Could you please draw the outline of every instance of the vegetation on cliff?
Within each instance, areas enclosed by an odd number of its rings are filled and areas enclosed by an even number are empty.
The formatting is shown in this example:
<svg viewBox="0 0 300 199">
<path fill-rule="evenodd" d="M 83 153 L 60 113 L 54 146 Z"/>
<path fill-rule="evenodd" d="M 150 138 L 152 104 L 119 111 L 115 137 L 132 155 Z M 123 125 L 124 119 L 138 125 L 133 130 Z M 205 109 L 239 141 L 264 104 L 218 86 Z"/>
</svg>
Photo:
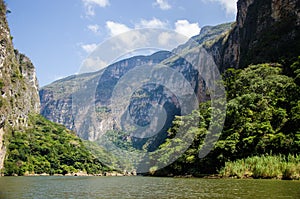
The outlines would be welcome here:
<svg viewBox="0 0 300 199">
<path fill-rule="evenodd" d="M 204 159 L 199 159 L 198 155 L 203 145 L 203 140 L 208 131 L 208 127 L 210 120 L 210 102 L 206 102 L 200 105 L 198 113 L 203 119 L 198 128 L 187 128 L 187 134 L 197 133 L 194 141 L 190 148 L 176 161 L 166 168 L 156 172 L 157 175 L 162 175 L 169 174 L 180 175 L 189 174 L 198 175 L 217 172 L 228 162 L 255 156 L 261 156 L 269 154 L 278 155 L 289 157 L 300 153 L 300 87 L 299 83 L 300 61 L 300 56 L 297 61 L 291 65 L 285 67 L 279 64 L 265 64 L 253 65 L 243 69 L 228 69 L 224 74 L 224 81 L 227 92 L 227 100 L 226 121 L 220 138 L 216 143 L 212 151 Z M 174 122 L 174 126 L 169 131 L 169 137 L 172 138 L 176 134 L 178 121 L 188 126 L 192 121 L 195 115 L 179 116 Z M 168 140 L 162 145 L 160 150 L 170 150 Z M 298 160 L 294 163 L 299 166 L 299 158 L 294 158 Z M 161 159 L 167 159 L 170 157 L 162 157 Z M 224 170 L 228 169 L 229 162 Z M 297 174 L 299 176 L 299 170 L 296 170 Z"/>
<path fill-rule="evenodd" d="M 37 89 L 38 89 L 38 85 L 35 73 L 35 69 L 29 58 L 15 50 L 13 44 L 12 39 L 6 18 L 6 8 L 5 3 L 1 0 L 0 3 L 0 71 L 0 169 L 2 169 L 6 152 L 7 140 L 3 140 L 3 135 L 8 134 L 11 129 L 25 129 L 28 125 L 28 114 L 35 114 L 39 113 L 40 106 L 40 102 Z"/>
<path fill-rule="evenodd" d="M 72 132 L 61 125 L 49 121 L 39 115 L 32 115 L 30 118 L 29 129 L 17 131 L 12 131 L 11 135 L 6 135 L 9 142 L 3 171 L 4 175 L 13 175 L 40 174 L 44 173 L 51 174 L 60 174 L 75 173 L 81 171 L 86 172 L 89 174 L 97 174 L 109 170 L 109 169 L 101 164 L 84 145 L 81 139 L 76 136 L 74 132 Z"/>
</svg>

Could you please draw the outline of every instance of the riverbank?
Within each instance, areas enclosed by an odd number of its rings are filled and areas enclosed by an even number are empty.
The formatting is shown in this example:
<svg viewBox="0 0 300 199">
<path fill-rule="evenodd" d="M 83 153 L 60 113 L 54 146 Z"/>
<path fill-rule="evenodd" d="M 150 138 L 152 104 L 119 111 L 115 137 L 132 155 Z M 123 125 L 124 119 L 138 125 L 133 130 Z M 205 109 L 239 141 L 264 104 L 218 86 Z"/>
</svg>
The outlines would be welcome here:
<svg viewBox="0 0 300 199">
<path fill-rule="evenodd" d="M 281 155 L 273 156 L 269 155 L 265 156 L 256 156 L 231 162 L 226 162 L 224 167 L 219 172 L 220 177 L 225 178 L 244 178 L 265 179 L 273 179 L 296 180 L 300 180 L 300 155 L 291 155 L 285 156 Z"/>
<path fill-rule="evenodd" d="M 254 156 L 239 160 L 226 162 L 223 167 L 219 167 L 221 168 L 215 171 L 217 172 L 213 174 L 206 173 L 208 174 L 203 173 L 199 170 L 192 172 L 175 172 L 170 169 L 162 169 L 148 174 L 148 175 L 158 177 L 190 178 L 218 179 L 267 179 L 290 180 L 300 180 L 300 154 L 295 155 L 268 155 Z"/>
<path fill-rule="evenodd" d="M 280 155 L 264 155 L 262 156 L 257 156 L 249 157 L 245 159 L 238 160 L 230 162 L 226 162 L 224 167 L 220 169 L 218 174 L 199 174 L 201 173 L 193 174 L 187 173 L 183 175 L 178 175 L 170 173 L 160 173 L 158 172 L 154 174 L 143 174 L 143 176 L 163 177 L 180 178 L 193 178 L 216 179 L 226 178 L 243 179 L 267 179 L 290 180 L 300 180 L 300 155 L 290 155 L 286 156 Z M 126 171 L 122 172 L 116 171 L 109 171 L 101 173 L 93 174 L 88 174 L 87 172 L 81 171 L 71 173 L 61 174 L 51 174 L 44 173 L 38 174 L 25 172 L 24 176 L 135 176 L 137 175 L 136 171 Z M 19 176 L 14 174 L 13 176 Z"/>
<path fill-rule="evenodd" d="M 56 174 L 40 173 L 41 174 L 31 173 L 25 172 L 25 174 L 20 176 L 119 176 L 117 177 L 126 176 L 136 176 L 137 174 L 135 170 L 131 171 L 124 171 L 123 173 L 115 171 L 110 172 L 106 172 L 94 174 L 89 174 L 86 172 L 82 171 L 70 173 L 62 174 Z M 9 176 L 14 176 L 16 177 L 20 175 L 14 174 Z M 5 175 L 0 175 L 0 176 L 4 176 Z"/>
</svg>

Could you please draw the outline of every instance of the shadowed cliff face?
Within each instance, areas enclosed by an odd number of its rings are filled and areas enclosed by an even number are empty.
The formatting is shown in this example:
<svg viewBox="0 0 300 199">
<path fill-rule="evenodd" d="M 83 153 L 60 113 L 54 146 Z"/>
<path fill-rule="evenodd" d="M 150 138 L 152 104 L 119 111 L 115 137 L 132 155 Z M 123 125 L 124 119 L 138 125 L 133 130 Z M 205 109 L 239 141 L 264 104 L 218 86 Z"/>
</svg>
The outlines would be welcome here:
<svg viewBox="0 0 300 199">
<path fill-rule="evenodd" d="M 220 70 L 223 71 L 227 68 L 231 67 L 238 68 L 242 68 L 246 67 L 250 64 L 273 62 L 283 59 L 287 59 L 297 57 L 300 53 L 300 28 L 300 2 L 296 0 L 239 0 L 237 4 L 238 7 L 238 11 L 236 23 L 229 34 L 225 35 L 212 45 L 207 47 L 207 50 L 213 54 L 216 62 L 219 66 Z"/>
<path fill-rule="evenodd" d="M 281 59 L 296 57 L 299 55 L 300 39 L 299 29 L 300 15 L 300 2 L 297 0 L 270 0 L 258 1 L 260 0 L 252 1 L 243 1 L 241 0 L 238 2 L 239 10 L 237 21 L 240 39 L 240 57 L 238 61 L 240 67 L 246 67 L 247 65 L 265 62 L 272 62 Z M 243 14 L 245 9 L 247 15 Z"/>
<path fill-rule="evenodd" d="M 2 168 L 5 155 L 5 145 L 4 134 L 8 133 L 10 128 L 17 128 L 22 129 L 28 127 L 28 115 L 32 113 L 38 113 L 40 109 L 40 103 L 38 93 L 38 83 L 36 78 L 35 69 L 30 60 L 30 59 L 14 50 L 10 33 L 6 18 L 6 9 L 2 0 L 0 2 L 0 93 L 1 91 L 0 100 L 0 169 Z"/>
</svg>

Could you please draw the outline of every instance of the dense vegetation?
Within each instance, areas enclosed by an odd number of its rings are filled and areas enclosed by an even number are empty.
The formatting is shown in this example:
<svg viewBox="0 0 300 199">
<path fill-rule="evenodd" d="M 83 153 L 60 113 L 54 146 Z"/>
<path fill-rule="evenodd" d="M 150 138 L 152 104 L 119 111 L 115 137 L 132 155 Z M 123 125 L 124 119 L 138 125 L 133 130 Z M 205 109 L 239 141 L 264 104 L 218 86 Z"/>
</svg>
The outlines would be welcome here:
<svg viewBox="0 0 300 199">
<path fill-rule="evenodd" d="M 294 155 L 285 156 L 279 155 L 275 156 L 269 155 L 263 155 L 261 156 L 256 156 L 243 159 L 232 162 L 226 162 L 224 167 L 220 170 L 220 175 L 226 177 L 247 178 L 251 177 L 256 178 L 265 178 L 288 179 L 300 179 L 300 155 Z"/>
<path fill-rule="evenodd" d="M 64 174 L 81 171 L 93 174 L 100 173 L 109 169 L 101 164 L 84 145 L 81 139 L 80 139 L 72 132 L 66 129 L 64 126 L 56 124 L 47 120 L 39 115 L 30 116 L 30 128 L 24 131 L 12 131 L 11 135 L 8 135 L 9 144 L 7 148 L 7 153 L 3 171 L 2 172 L 6 175 L 15 175 L 37 174 L 46 173 L 51 175 L 54 174 Z"/>
<path fill-rule="evenodd" d="M 245 158 L 270 154 L 277 155 L 288 160 L 287 156 L 299 154 L 300 150 L 300 61 L 300 57 L 292 64 L 285 65 L 275 64 L 266 64 L 252 65 L 244 69 L 228 69 L 224 74 L 224 81 L 227 93 L 227 100 L 226 121 L 221 136 L 210 153 L 203 159 L 198 158 L 199 152 L 204 145 L 203 140 L 208 132 L 208 126 L 211 119 L 210 114 L 211 110 L 209 102 L 202 103 L 199 110 L 190 115 L 177 117 L 172 128 L 169 131 L 169 138 L 160 147 L 159 154 L 166 154 L 158 160 L 163 161 L 169 158 L 173 154 L 171 145 L 170 144 L 172 139 L 177 132 L 179 124 L 184 126 L 188 134 L 196 137 L 189 149 L 176 161 L 164 169 L 154 173 L 158 175 L 164 175 L 168 174 L 181 175 L 187 174 L 200 175 L 210 173 L 216 173 L 224 166 L 226 162 L 235 161 L 246 161 Z M 192 124 L 195 117 L 200 117 L 201 121 L 196 129 Z M 296 165 L 299 166 L 299 158 L 296 158 Z"/>
</svg>

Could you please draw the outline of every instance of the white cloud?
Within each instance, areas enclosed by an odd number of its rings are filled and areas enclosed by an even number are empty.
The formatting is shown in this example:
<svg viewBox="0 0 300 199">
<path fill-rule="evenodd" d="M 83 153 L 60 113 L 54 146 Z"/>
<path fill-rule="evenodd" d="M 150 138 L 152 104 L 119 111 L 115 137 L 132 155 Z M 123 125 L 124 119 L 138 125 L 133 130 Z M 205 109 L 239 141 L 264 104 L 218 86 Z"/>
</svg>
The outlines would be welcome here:
<svg viewBox="0 0 300 199">
<path fill-rule="evenodd" d="M 156 18 L 151 19 L 153 20 L 148 20 L 142 19 L 139 23 L 135 24 L 135 28 L 166 28 L 167 26 L 167 22 L 164 22 Z"/>
<path fill-rule="evenodd" d="M 90 53 L 94 51 L 97 47 L 97 44 L 83 44 L 85 45 L 81 45 L 81 48 L 88 53 Z"/>
<path fill-rule="evenodd" d="M 82 0 L 85 5 L 97 5 L 101 7 L 105 7 L 109 5 L 109 3 L 110 5 L 109 0 Z"/>
<path fill-rule="evenodd" d="M 95 14 L 95 6 L 103 7 L 107 7 L 110 3 L 109 4 L 109 0 L 82 0 L 82 1 L 84 4 L 86 10 L 86 14 L 89 16 L 94 16 Z"/>
<path fill-rule="evenodd" d="M 111 21 L 107 21 L 106 24 L 106 28 L 109 30 L 110 36 L 115 36 L 122 33 L 126 32 L 130 30 L 131 29 L 124 24 L 119 23 Z"/>
<path fill-rule="evenodd" d="M 98 32 L 100 28 L 99 25 L 95 24 L 96 25 L 88 25 L 88 29 L 95 33 L 97 33 Z"/>
<path fill-rule="evenodd" d="M 190 23 L 189 21 L 185 20 L 177 20 L 175 24 L 175 31 L 180 34 L 184 35 L 190 38 L 191 37 L 196 35 L 199 34 L 200 30 L 199 24 L 197 23 Z"/>
<path fill-rule="evenodd" d="M 159 6 L 160 9 L 165 10 L 171 9 L 171 5 L 169 4 L 167 0 L 155 0 L 157 1 L 153 4 L 156 6 Z"/>
<path fill-rule="evenodd" d="M 81 73 L 92 72 L 97 71 L 107 66 L 108 65 L 107 62 L 98 57 L 90 57 L 88 58 L 83 61 L 81 69 L 79 73 Z"/>
<path fill-rule="evenodd" d="M 212 2 L 216 2 L 222 5 L 226 11 L 227 14 L 236 14 L 237 10 L 237 0 L 204 0 L 202 1 L 208 2 L 208 1 Z"/>
<path fill-rule="evenodd" d="M 163 46 L 167 45 L 172 37 L 172 36 L 173 35 L 168 32 L 163 32 L 158 36 L 158 40 L 159 44 L 161 44 Z"/>
<path fill-rule="evenodd" d="M 85 6 L 86 8 L 86 15 L 89 16 L 94 16 L 95 14 L 94 7 L 90 5 Z"/>
</svg>

